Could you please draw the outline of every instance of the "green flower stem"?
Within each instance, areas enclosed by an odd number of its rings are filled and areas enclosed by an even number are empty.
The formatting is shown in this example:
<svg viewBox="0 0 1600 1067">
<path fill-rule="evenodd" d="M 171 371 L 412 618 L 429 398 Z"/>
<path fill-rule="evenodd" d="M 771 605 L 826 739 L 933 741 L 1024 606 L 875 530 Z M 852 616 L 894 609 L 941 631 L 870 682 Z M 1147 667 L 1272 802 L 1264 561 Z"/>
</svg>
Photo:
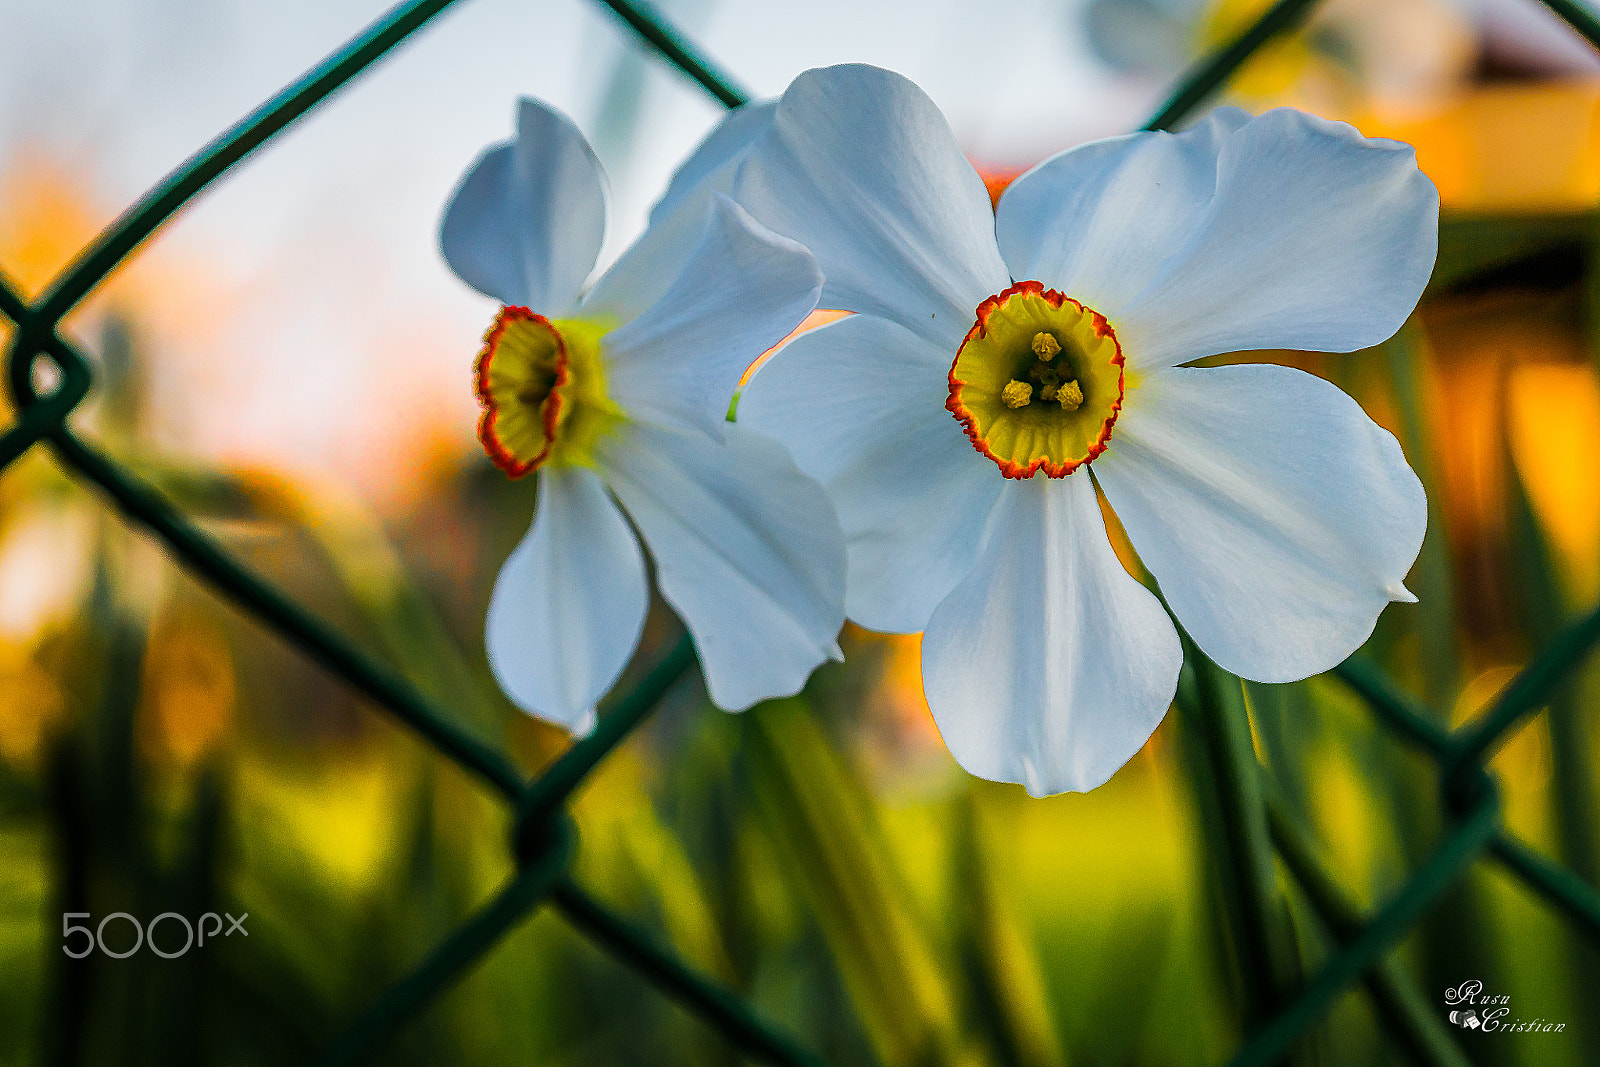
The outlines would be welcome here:
<svg viewBox="0 0 1600 1067">
<path fill-rule="evenodd" d="M 1435 721 L 1431 714 L 1402 692 L 1388 675 L 1377 664 L 1363 656 L 1356 654 L 1330 672 L 1351 688 L 1387 726 L 1404 740 L 1435 757 L 1444 757 L 1450 752 L 1453 743 L 1449 732 Z"/>
<path fill-rule="evenodd" d="M 211 142 L 159 182 L 97 238 L 50 289 L 39 307 L 44 321 L 54 325 L 154 231 L 210 183 L 415 32 L 456 0 L 414 0 L 395 8 Z"/>
<path fill-rule="evenodd" d="M 1426 500 L 1426 526 L 1422 546 L 1411 573 L 1419 599 L 1430 607 L 1416 621 L 1421 677 L 1421 692 L 1429 708 L 1449 709 L 1460 689 L 1460 665 L 1455 643 L 1456 628 L 1452 568 L 1442 504 L 1436 493 Z M 1392 394 L 1399 417 L 1405 456 L 1427 486 L 1441 483 L 1435 455 L 1435 437 L 1429 433 L 1430 421 L 1418 370 L 1424 365 L 1422 330 L 1413 316 L 1380 348 L 1388 369 Z"/>
<path fill-rule="evenodd" d="M 1411 930 L 1437 898 L 1458 881 L 1468 867 L 1490 844 L 1496 835 L 1500 810 L 1497 792 L 1487 783 L 1474 807 L 1403 887 L 1342 950 L 1329 959 L 1305 989 L 1231 1060 L 1229 1067 L 1266 1067 L 1279 1061 L 1302 1033 L 1322 1017 L 1335 998 Z"/>
<path fill-rule="evenodd" d="M 1547 859 L 1519 841 L 1507 831 L 1501 830 L 1491 843 L 1490 852 L 1497 860 L 1560 911 L 1594 944 L 1600 945 L 1600 891 L 1566 868 Z"/>
<path fill-rule="evenodd" d="M 1379 1015 L 1416 1062 L 1427 1067 L 1470 1067 L 1470 1062 L 1441 1021 L 1436 1009 L 1392 954 L 1385 954 L 1365 973 L 1365 981 Z M 1360 935 L 1366 918 L 1317 858 L 1312 836 L 1290 816 L 1284 806 L 1275 800 L 1268 803 L 1268 825 L 1278 852 L 1312 907 L 1339 945 L 1349 944 Z"/>
<path fill-rule="evenodd" d="M 1272 38 L 1296 27 L 1315 4 L 1317 0 L 1278 0 L 1261 17 L 1233 42 L 1192 68 L 1165 105 L 1141 129 L 1148 131 L 1170 130 L 1197 108 L 1259 49 Z"/>
<path fill-rule="evenodd" d="M 600 0 L 666 60 L 700 85 L 711 95 L 730 109 L 739 107 L 750 99 L 750 94 L 725 72 L 721 70 L 685 36 L 650 4 L 631 0 Z"/>
<path fill-rule="evenodd" d="M 523 776 L 500 752 L 464 732 L 443 713 L 431 707 L 407 682 L 363 657 L 329 627 L 238 564 L 212 540 L 174 510 L 154 489 L 145 485 L 62 427 L 51 433 L 51 442 L 62 461 L 102 488 L 126 516 L 141 525 L 166 544 L 175 556 L 220 592 L 417 731 L 427 741 L 511 800 L 522 794 Z"/>
<path fill-rule="evenodd" d="M 1457 731 L 1452 753 L 1446 765 L 1447 775 L 1454 776 L 1485 760 L 1491 747 L 1524 716 L 1541 707 L 1600 639 L 1600 606 L 1586 616 L 1558 633 L 1544 648 L 1536 660 L 1517 674 L 1491 708 L 1476 721 Z"/>
<path fill-rule="evenodd" d="M 391 987 L 314 1062 L 315 1067 L 340 1067 L 365 1061 L 404 1024 L 414 1018 L 469 970 L 548 895 L 564 870 L 572 852 L 570 839 L 518 873 L 482 911 L 459 928 L 416 969 Z"/>
<path fill-rule="evenodd" d="M 597 764 L 646 719 L 660 699 L 686 674 L 696 661 L 692 639 L 686 634 L 662 660 L 623 698 L 608 712 L 600 717 L 595 730 L 575 743 L 557 761 L 522 792 L 517 802 L 517 833 L 519 837 L 535 832 L 556 813 Z"/>
<path fill-rule="evenodd" d="M 555 885 L 550 901 L 574 927 L 705 1021 L 747 1057 L 782 1067 L 822 1067 L 822 1061 L 767 1025 L 739 997 L 687 967 L 678 957 L 657 947 L 652 938 L 603 906 L 566 878 Z"/>
<path fill-rule="evenodd" d="M 1244 987 L 1246 1028 L 1259 1025 L 1277 1009 L 1292 981 L 1292 958 L 1268 831 L 1258 762 L 1255 756 L 1247 713 L 1235 680 L 1213 664 L 1184 633 L 1185 660 L 1194 673 L 1195 715 L 1215 785 L 1223 851 L 1219 873 L 1226 889 L 1238 897 L 1232 924 Z"/>
</svg>

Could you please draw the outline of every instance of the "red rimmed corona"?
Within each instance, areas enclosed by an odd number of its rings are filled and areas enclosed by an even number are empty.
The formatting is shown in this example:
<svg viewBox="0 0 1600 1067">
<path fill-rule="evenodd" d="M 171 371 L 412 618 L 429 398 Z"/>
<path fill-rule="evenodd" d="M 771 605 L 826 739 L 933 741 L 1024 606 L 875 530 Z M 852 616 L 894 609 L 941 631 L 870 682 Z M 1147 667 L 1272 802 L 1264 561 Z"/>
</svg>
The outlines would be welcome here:
<svg viewBox="0 0 1600 1067">
<path fill-rule="evenodd" d="M 985 300 L 976 308 L 976 321 L 964 339 L 950 370 L 947 409 L 958 419 L 975 448 L 994 462 L 1007 479 L 1028 479 L 1041 470 L 1050 478 L 1062 478 L 1104 453 L 1122 405 L 1126 384 L 1123 354 L 1114 331 L 1103 315 L 1036 281 L 1023 281 Z"/>
<path fill-rule="evenodd" d="M 608 395 L 600 341 L 607 331 L 602 324 L 577 319 L 554 322 L 521 306 L 508 306 L 501 309 L 485 338 L 474 368 L 475 393 L 483 409 L 479 422 L 479 439 L 496 466 L 513 478 L 522 477 L 548 462 L 569 462 L 593 468 L 599 440 L 625 420 L 624 412 Z"/>
</svg>

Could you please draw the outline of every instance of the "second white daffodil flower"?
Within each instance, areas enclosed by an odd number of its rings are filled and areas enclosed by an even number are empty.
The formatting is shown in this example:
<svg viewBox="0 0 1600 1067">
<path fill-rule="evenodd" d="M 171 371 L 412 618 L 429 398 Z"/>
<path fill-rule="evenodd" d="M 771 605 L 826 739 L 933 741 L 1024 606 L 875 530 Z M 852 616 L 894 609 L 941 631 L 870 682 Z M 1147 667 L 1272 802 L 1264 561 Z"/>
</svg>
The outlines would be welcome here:
<svg viewBox="0 0 1600 1067">
<path fill-rule="evenodd" d="M 693 635 L 711 698 L 727 710 L 796 691 L 822 659 L 839 656 L 835 638 L 843 621 L 845 554 L 837 521 L 822 489 L 799 471 L 780 445 L 724 420 L 730 400 L 748 364 L 795 328 L 815 306 L 823 281 L 806 249 L 759 226 L 715 189 L 726 185 L 752 111 L 732 116 L 681 169 L 647 232 L 612 269 L 584 291 L 602 243 L 606 211 L 601 169 L 586 141 L 565 116 L 527 99 L 520 104 L 516 140 L 489 148 L 465 175 L 444 215 L 440 241 L 446 260 L 465 283 L 503 303 L 477 362 L 476 388 L 484 409 L 479 435 L 494 462 L 514 477 L 537 471 L 538 495 L 532 528 L 499 573 L 489 608 L 485 638 L 491 666 L 504 691 L 523 709 L 582 733 L 593 725 L 595 704 L 621 673 L 639 639 L 650 597 L 636 529 L 654 557 L 658 586 Z"/>
<path fill-rule="evenodd" d="M 847 66 L 806 72 L 790 86 L 740 170 L 733 196 L 764 224 L 807 245 L 827 276 L 821 305 L 859 313 L 799 337 L 756 374 L 740 400 L 739 422 L 784 441 L 803 470 L 825 484 L 843 522 L 849 553 L 847 615 L 870 629 L 924 633 L 923 668 L 926 697 L 950 750 L 968 771 L 1044 794 L 1097 787 L 1142 746 L 1170 705 L 1182 660 L 1180 641 L 1160 602 L 1123 568 L 1107 539 L 1096 483 L 1176 615 L 1201 649 L 1227 670 L 1261 682 L 1299 679 L 1335 666 L 1365 641 L 1387 602 L 1412 598 L 1401 583 L 1419 550 L 1427 516 L 1423 491 L 1395 440 L 1337 388 L 1302 371 L 1267 365 L 1180 367 L 1207 355 L 1267 347 L 1350 352 L 1388 339 L 1412 310 L 1430 274 L 1437 243 L 1437 195 L 1407 146 L 1287 109 L 1257 117 L 1223 108 L 1183 134 L 1142 133 L 1096 142 L 1052 157 L 1012 183 L 995 208 L 936 107 L 908 80 L 873 67 Z"/>
</svg>

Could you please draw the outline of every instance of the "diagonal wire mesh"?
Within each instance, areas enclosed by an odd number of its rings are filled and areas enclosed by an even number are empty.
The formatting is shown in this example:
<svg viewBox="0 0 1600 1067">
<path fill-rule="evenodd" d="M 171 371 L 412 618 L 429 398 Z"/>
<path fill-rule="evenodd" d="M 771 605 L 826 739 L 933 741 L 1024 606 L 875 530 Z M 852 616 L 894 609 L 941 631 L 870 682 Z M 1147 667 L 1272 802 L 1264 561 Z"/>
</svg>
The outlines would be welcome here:
<svg viewBox="0 0 1600 1067">
<path fill-rule="evenodd" d="M 125 518 L 161 542 L 177 562 L 411 729 L 498 794 L 516 813 L 511 848 L 517 872 L 490 902 L 369 1007 L 316 1061 L 324 1065 L 359 1063 L 426 1008 L 534 910 L 548 903 L 575 929 L 699 1017 L 744 1055 L 767 1064 L 808 1065 L 823 1062 L 764 1021 L 742 997 L 698 973 L 655 939 L 597 901 L 569 876 L 577 832 L 566 806 L 576 787 L 641 723 L 697 660 L 686 636 L 627 695 L 613 703 L 596 728 L 531 783 L 504 754 L 457 728 L 454 718 L 230 555 L 153 488 L 72 431 L 66 420 L 94 386 L 91 364 L 59 331 L 59 322 L 186 203 L 418 31 L 456 0 L 415 0 L 397 7 L 183 163 L 99 235 L 35 302 L 28 303 L 0 273 L 0 311 L 17 326 L 7 354 L 8 382 L 19 415 L 0 438 L 0 469 L 43 441 L 65 466 L 98 487 Z M 1436 763 L 1447 828 L 1429 856 L 1375 914 L 1361 915 L 1319 859 L 1316 844 L 1273 792 L 1254 753 L 1237 683 L 1190 645 L 1177 703 L 1199 723 L 1215 776 L 1227 841 L 1223 864 L 1234 889 L 1235 943 L 1252 1010 L 1248 1039 L 1230 1062 L 1237 1067 L 1276 1063 L 1346 990 L 1362 982 L 1397 1044 L 1421 1064 L 1453 1065 L 1468 1062 L 1391 951 L 1475 862 L 1497 863 L 1568 920 L 1576 931 L 1600 946 L 1600 890 L 1517 840 L 1503 825 L 1497 786 L 1485 763 L 1514 727 L 1544 706 L 1600 641 L 1600 606 L 1555 636 L 1480 718 L 1453 732 L 1399 689 L 1375 664 L 1357 656 L 1332 672 L 1368 706 L 1379 726 Z M 1171 129 L 1201 105 L 1258 49 L 1307 18 L 1316 0 L 1279 0 L 1234 41 L 1197 65 L 1143 129 Z M 1274 971 L 1270 884 L 1280 860 L 1338 947 L 1312 976 L 1286 985 Z M 601 0 L 651 50 L 730 109 L 749 99 L 742 88 L 651 7 L 631 0 Z M 1591 44 L 1600 49 L 1600 21 L 1572 0 L 1542 0 Z M 41 395 L 35 385 L 41 366 L 54 367 L 55 386 Z"/>
</svg>

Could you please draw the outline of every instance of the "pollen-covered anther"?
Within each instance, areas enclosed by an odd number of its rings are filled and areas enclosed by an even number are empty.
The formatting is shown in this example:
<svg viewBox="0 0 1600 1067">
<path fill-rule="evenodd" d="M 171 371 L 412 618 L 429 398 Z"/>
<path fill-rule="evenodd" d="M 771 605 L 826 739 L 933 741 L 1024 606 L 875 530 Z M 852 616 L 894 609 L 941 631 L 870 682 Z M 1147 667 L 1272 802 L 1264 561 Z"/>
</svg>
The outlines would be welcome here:
<svg viewBox="0 0 1600 1067">
<path fill-rule="evenodd" d="M 974 447 L 995 462 L 1007 478 L 1028 478 L 1042 469 L 1049 477 L 1063 477 L 1100 455 L 1107 448 L 1125 388 L 1122 351 L 1112 328 L 1101 314 L 1035 281 L 1024 281 L 984 301 L 976 310 L 976 321 L 961 345 L 950 370 L 948 408 L 962 424 Z"/>
</svg>

